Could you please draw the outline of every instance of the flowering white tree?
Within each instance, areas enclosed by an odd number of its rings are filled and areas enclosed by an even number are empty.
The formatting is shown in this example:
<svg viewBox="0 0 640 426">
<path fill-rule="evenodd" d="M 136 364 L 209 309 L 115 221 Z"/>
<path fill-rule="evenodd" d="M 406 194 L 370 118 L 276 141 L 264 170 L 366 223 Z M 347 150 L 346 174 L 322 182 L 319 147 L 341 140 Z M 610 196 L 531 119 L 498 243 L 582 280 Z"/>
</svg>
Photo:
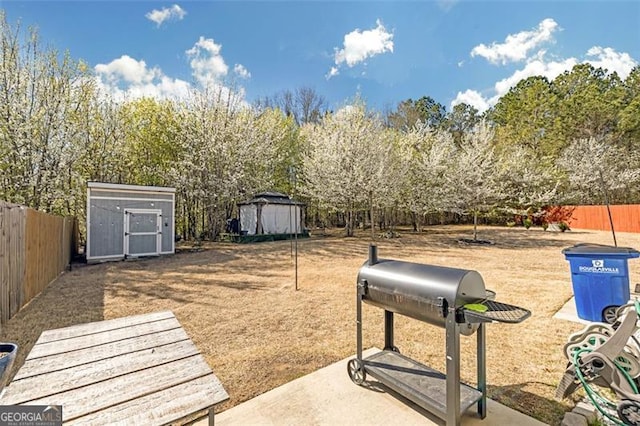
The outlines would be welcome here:
<svg viewBox="0 0 640 426">
<path fill-rule="evenodd" d="M 521 215 L 536 214 L 541 213 L 541 208 L 554 202 L 559 197 L 560 180 L 558 168 L 550 161 L 539 161 L 533 149 L 520 145 L 515 145 L 501 155 L 497 170 L 505 192 L 504 209 L 508 212 Z"/>
<path fill-rule="evenodd" d="M 589 137 L 591 138 L 574 140 L 561 154 L 558 160 L 558 164 L 566 174 L 569 185 L 569 191 L 563 195 L 566 201 L 591 204 L 608 201 L 604 197 L 609 197 L 611 201 L 627 201 L 617 194 L 627 194 L 640 183 L 640 158 L 637 152 L 615 144 L 611 138 L 605 137 Z"/>
<path fill-rule="evenodd" d="M 457 148 L 450 133 L 444 131 L 418 125 L 405 134 L 402 139 L 401 150 L 402 162 L 405 166 L 404 175 L 404 205 L 415 217 L 416 230 L 420 229 L 421 218 L 430 213 L 444 210 L 448 207 L 446 203 L 448 191 L 445 178 L 451 168 L 456 157 Z"/>
<path fill-rule="evenodd" d="M 308 144 L 302 156 L 303 166 L 302 192 L 318 202 L 321 207 L 338 210 L 346 214 L 346 232 L 349 237 L 353 234 L 356 211 L 379 204 L 386 192 L 388 182 L 386 178 L 390 168 L 392 147 L 379 117 L 368 114 L 364 104 L 357 103 L 341 110 L 334 114 L 327 115 L 319 124 L 310 124 L 303 127 L 302 134 Z"/>
<path fill-rule="evenodd" d="M 505 189 L 498 168 L 499 160 L 493 146 L 493 140 L 494 132 L 486 122 L 481 122 L 470 131 L 463 135 L 460 145 L 455 154 L 455 158 L 444 175 L 445 184 L 443 198 L 447 210 L 462 214 L 473 214 L 474 222 L 473 240 L 477 240 L 477 222 L 478 216 L 487 212 L 499 205 L 505 198 Z"/>
<path fill-rule="evenodd" d="M 564 195 L 566 200 L 587 203 L 605 202 L 607 208 L 614 244 L 617 245 L 613 220 L 609 207 L 610 202 L 615 199 L 616 192 L 627 193 L 632 192 L 628 188 L 635 188 L 640 182 L 640 168 L 639 157 L 636 152 L 614 144 L 610 137 L 589 137 L 591 138 L 574 140 L 561 154 L 558 163 L 566 172 L 569 184 L 569 193 Z"/>
<path fill-rule="evenodd" d="M 33 29 L 24 36 L 20 28 L 13 30 L 0 10 L 0 198 L 48 211 L 55 211 L 65 206 L 55 204 L 70 188 L 69 178 L 78 150 L 69 142 L 77 131 L 71 118 L 82 105 L 82 96 L 89 93 L 86 86 L 90 85 L 84 64 L 71 59 L 68 53 L 61 55 L 54 50 L 41 48 L 37 32 Z"/>
<path fill-rule="evenodd" d="M 76 216 L 82 230 L 85 222 L 86 206 L 86 182 L 91 181 L 118 183 L 130 183 L 129 177 L 132 171 L 127 158 L 125 131 L 121 114 L 121 106 L 111 99 L 96 92 L 92 86 L 86 85 L 86 91 L 79 101 L 76 109 L 67 118 L 74 130 L 68 137 L 69 153 L 66 157 L 65 171 L 56 177 L 51 203 L 55 212 Z"/>
<path fill-rule="evenodd" d="M 282 162 L 291 131 L 291 120 L 274 110 L 267 110 L 258 115 L 249 109 L 238 107 L 236 103 L 218 93 L 194 92 L 192 97 L 179 111 L 181 130 L 176 139 L 180 151 L 184 153 L 172 178 L 176 185 L 183 220 L 180 224 L 186 237 L 198 237 L 197 229 L 208 238 L 215 238 L 224 228 L 227 219 L 231 217 L 236 207 L 236 203 L 259 191 L 272 189 L 275 183 L 276 171 Z"/>
</svg>

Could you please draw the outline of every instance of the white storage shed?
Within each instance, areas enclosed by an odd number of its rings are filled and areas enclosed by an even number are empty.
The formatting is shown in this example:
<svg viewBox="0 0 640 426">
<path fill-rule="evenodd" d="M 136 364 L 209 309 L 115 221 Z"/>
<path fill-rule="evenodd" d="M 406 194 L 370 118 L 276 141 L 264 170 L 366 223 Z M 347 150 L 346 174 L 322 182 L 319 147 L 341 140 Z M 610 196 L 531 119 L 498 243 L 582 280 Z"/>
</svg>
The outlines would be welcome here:
<svg viewBox="0 0 640 426">
<path fill-rule="evenodd" d="M 86 225 L 87 235 L 85 251 L 87 262 L 95 262 L 145 256 L 175 253 L 175 188 L 116 184 L 95 182 L 88 182 L 87 195 Z"/>
<path fill-rule="evenodd" d="M 265 192 L 258 194 L 253 198 L 245 202 L 238 204 L 240 215 L 240 230 L 242 234 L 251 235 L 276 234 L 299 234 L 303 233 L 304 227 L 303 222 L 304 208 L 304 203 L 293 200 L 288 196 L 284 194 L 275 192 Z"/>
</svg>

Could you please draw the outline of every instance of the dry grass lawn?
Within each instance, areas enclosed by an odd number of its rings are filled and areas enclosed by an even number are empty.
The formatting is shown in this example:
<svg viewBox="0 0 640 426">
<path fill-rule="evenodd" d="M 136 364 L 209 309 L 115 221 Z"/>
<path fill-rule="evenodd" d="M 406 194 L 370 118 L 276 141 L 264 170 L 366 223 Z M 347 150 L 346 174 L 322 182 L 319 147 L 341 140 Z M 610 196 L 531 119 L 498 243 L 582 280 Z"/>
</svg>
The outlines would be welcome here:
<svg viewBox="0 0 640 426">
<path fill-rule="evenodd" d="M 15 369 L 19 367 L 42 331 L 81 323 L 169 309 L 173 311 L 232 397 L 221 409 L 229 408 L 269 390 L 355 353 L 355 280 L 359 266 L 366 260 L 369 234 L 346 239 L 336 234 L 299 240 L 299 291 L 294 290 L 294 271 L 290 241 L 240 245 L 225 243 L 208 244 L 200 251 L 186 250 L 170 257 L 76 267 L 63 275 L 3 327 L 0 340 L 17 342 L 21 347 Z M 579 324 L 553 319 L 553 315 L 572 295 L 568 265 L 560 250 L 577 242 L 611 243 L 610 233 L 590 231 L 551 233 L 536 229 L 486 227 L 480 228 L 480 237 L 495 242 L 493 246 L 460 245 L 457 240 L 471 235 L 469 226 L 428 227 L 424 233 L 401 232 L 401 238 L 377 240 L 380 258 L 391 258 L 478 270 L 482 275 L 488 288 L 497 292 L 496 300 L 525 307 L 533 312 L 532 317 L 518 325 L 492 324 L 488 326 L 487 371 L 490 397 L 550 424 L 559 424 L 564 411 L 572 407 L 571 401 L 555 401 L 553 395 L 566 363 L 562 350 L 568 335 L 582 328 Z M 396 320 L 396 345 L 405 354 L 444 372 L 444 329 L 399 316 Z M 383 315 L 380 309 L 364 305 L 364 347 L 383 346 Z M 475 381 L 475 338 L 462 337 L 462 376 L 469 384 Z M 640 235 L 622 233 L 617 237 L 620 246 L 640 247 Z M 640 263 L 630 260 L 631 284 L 639 282 Z"/>
</svg>

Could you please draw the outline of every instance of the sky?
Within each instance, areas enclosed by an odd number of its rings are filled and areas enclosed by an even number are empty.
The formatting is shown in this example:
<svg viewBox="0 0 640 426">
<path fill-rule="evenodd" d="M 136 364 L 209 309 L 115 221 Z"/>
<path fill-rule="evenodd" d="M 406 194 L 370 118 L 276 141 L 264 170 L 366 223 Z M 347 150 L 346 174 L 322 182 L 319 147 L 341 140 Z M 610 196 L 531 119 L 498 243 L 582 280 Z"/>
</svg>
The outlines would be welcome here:
<svg viewBox="0 0 640 426">
<path fill-rule="evenodd" d="M 102 86 L 119 97 L 155 96 L 161 98 L 182 97 L 191 89 L 214 85 L 235 90 L 247 103 L 288 90 L 309 87 L 327 100 L 329 109 L 337 109 L 360 96 L 370 108 L 382 110 L 393 108 L 402 100 L 430 96 L 450 110 L 457 103 L 465 102 L 484 112 L 521 79 L 540 74 L 552 80 L 578 63 L 588 62 L 624 77 L 640 62 L 640 1 L 599 0 L 491 1 L 472 0 L 382 1 L 295 0 L 287 1 L 179 1 L 175 2 L 121 1 L 30 1 L 0 0 L 0 5 L 10 23 L 37 27 L 42 43 L 61 51 L 68 50 L 73 58 L 85 61 L 94 71 Z"/>
</svg>

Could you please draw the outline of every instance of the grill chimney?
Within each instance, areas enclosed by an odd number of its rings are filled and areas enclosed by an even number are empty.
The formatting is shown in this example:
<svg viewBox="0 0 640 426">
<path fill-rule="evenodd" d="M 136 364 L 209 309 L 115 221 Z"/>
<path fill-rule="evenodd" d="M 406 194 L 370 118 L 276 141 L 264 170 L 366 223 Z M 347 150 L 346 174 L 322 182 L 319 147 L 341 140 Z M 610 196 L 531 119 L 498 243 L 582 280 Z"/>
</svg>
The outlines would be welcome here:
<svg viewBox="0 0 640 426">
<path fill-rule="evenodd" d="M 368 265 L 370 266 L 374 265 L 378 263 L 378 253 L 377 246 L 373 244 L 369 244 L 369 254 Z"/>
</svg>

